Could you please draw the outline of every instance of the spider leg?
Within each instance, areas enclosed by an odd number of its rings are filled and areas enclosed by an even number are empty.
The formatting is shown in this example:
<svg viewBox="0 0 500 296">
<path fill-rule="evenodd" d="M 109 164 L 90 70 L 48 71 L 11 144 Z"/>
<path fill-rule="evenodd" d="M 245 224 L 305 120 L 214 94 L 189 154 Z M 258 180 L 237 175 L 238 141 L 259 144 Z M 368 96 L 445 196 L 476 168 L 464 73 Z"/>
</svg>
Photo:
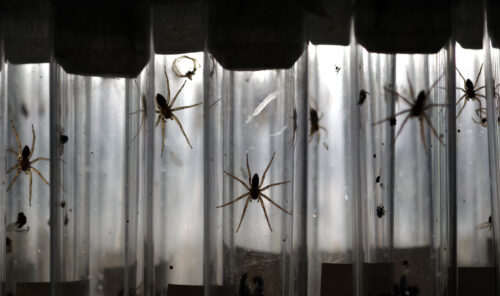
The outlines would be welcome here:
<svg viewBox="0 0 500 296">
<path fill-rule="evenodd" d="M 33 167 L 30 168 L 36 173 L 36 174 L 40 176 L 43 181 L 49 186 L 51 185 L 49 183 L 37 169 Z"/>
<path fill-rule="evenodd" d="M 18 147 L 19 154 L 21 154 L 21 145 L 19 137 L 13 121 L 11 119 L 11 126 L 14 132 L 16 139 Z"/>
<path fill-rule="evenodd" d="M 321 135 L 319 131 L 319 129 L 316 133 L 317 134 L 316 147 L 320 142 Z"/>
<path fill-rule="evenodd" d="M 248 192 L 244 194 L 231 201 L 227 203 L 216 207 L 217 208 L 221 208 L 234 203 L 242 199 L 250 194 L 249 192 Z"/>
<path fill-rule="evenodd" d="M 293 215 L 291 214 L 293 213 L 289 212 L 277 204 L 273 201 L 266 195 L 262 193 L 261 192 L 261 196 L 265 198 L 267 200 L 272 204 L 277 207 L 284 212 L 290 215 Z"/>
<path fill-rule="evenodd" d="M 235 176 L 224 170 L 224 173 L 241 183 L 247 190 L 250 190 L 250 187 L 246 184 L 239 178 Z"/>
<path fill-rule="evenodd" d="M 177 111 L 190 108 L 195 107 L 204 103 L 201 102 L 199 103 L 187 106 L 177 107 L 179 108 L 174 108 L 173 107 L 172 112 L 174 111 Z"/>
<path fill-rule="evenodd" d="M 431 92 L 433 88 L 434 88 L 444 75 L 444 73 L 440 75 L 432 85 L 426 93 L 426 96 L 428 96 Z"/>
<path fill-rule="evenodd" d="M 460 90 L 464 92 L 465 94 L 466 92 L 467 91 L 463 88 L 457 88 L 455 89 Z"/>
<path fill-rule="evenodd" d="M 251 171 L 249 165 L 248 153 L 247 151 L 246 158 L 246 163 L 248 175 L 249 181 L 249 186 L 251 186 Z"/>
<path fill-rule="evenodd" d="M 478 82 L 480 75 L 482 71 L 483 65 L 483 64 L 482 62 L 480 69 L 480 70 L 477 76 L 476 80 L 474 84 L 474 90 Z"/>
<path fill-rule="evenodd" d="M 169 80 L 165 64 L 164 66 L 164 73 L 166 78 L 167 84 L 167 96 L 166 103 L 169 107 L 170 97 L 171 97 L 170 92 L 170 87 Z"/>
<path fill-rule="evenodd" d="M 428 109 L 432 107 L 444 107 L 449 105 L 447 104 L 427 104 L 424 109 L 424 110 Z"/>
<path fill-rule="evenodd" d="M 462 78 L 465 84 L 466 80 L 462 74 L 457 67 L 456 69 L 458 72 L 461 78 Z"/>
<path fill-rule="evenodd" d="M 18 164 L 15 165 L 7 170 L 6 174 L 8 174 L 13 170 L 16 168 L 18 168 Z"/>
<path fill-rule="evenodd" d="M 247 198 L 242 214 L 239 224 L 237 228 L 236 232 L 238 232 L 242 223 L 243 220 L 249 203 L 251 199 L 250 197 L 248 198 Z"/>
<path fill-rule="evenodd" d="M 12 149 L 7 149 L 7 151 L 12 153 L 18 155 L 18 152 L 17 152 Z"/>
<path fill-rule="evenodd" d="M 32 174 L 30 170 L 28 170 L 29 180 L 29 205 L 31 208 L 32 192 Z"/>
<path fill-rule="evenodd" d="M 396 140 L 402 131 L 404 126 L 409 119 L 410 119 L 411 115 L 409 114 L 408 114 L 403 121 L 403 122 L 396 135 L 393 141 L 394 144 Z"/>
<path fill-rule="evenodd" d="M 319 129 L 320 129 L 324 130 L 328 138 L 328 130 L 323 126 L 319 125 Z"/>
<path fill-rule="evenodd" d="M 423 114 L 425 120 L 426 120 L 430 127 L 432 132 L 443 146 L 446 146 L 439 135 L 438 134 L 434 127 L 433 127 L 432 123 L 430 119 L 424 111 Z"/>
<path fill-rule="evenodd" d="M 139 110 L 129 113 L 129 115 L 131 115 L 141 112 L 145 112 L 145 110 L 143 109 L 139 109 Z"/>
<path fill-rule="evenodd" d="M 424 130 L 423 125 L 423 121 L 421 120 L 419 120 L 420 130 L 421 137 L 423 142 L 424 148 L 424 149 L 427 153 L 426 144 Z"/>
<path fill-rule="evenodd" d="M 259 200 L 265 215 L 267 222 L 271 232 L 272 232 L 272 230 L 270 222 L 268 217 L 267 212 L 265 208 L 265 206 L 261 197 L 259 195 Z"/>
<path fill-rule="evenodd" d="M 161 122 L 162 134 L 162 142 L 161 157 L 162 157 L 164 149 L 165 141 L 165 121 L 162 120 Z"/>
<path fill-rule="evenodd" d="M 311 129 L 308 139 L 308 143 L 310 143 L 315 132 L 312 130 Z"/>
<path fill-rule="evenodd" d="M 21 170 L 18 168 L 17 172 L 16 170 L 16 175 L 14 177 L 11 181 L 6 191 L 8 192 L 11 188 L 14 183 L 18 177 Z"/>
<path fill-rule="evenodd" d="M 271 187 L 279 185 L 286 184 L 292 181 L 284 181 L 282 182 L 274 183 L 266 186 L 263 188 L 259 190 L 262 191 L 266 190 Z"/>
<path fill-rule="evenodd" d="M 407 81 L 409 85 L 411 98 L 412 98 L 415 103 L 415 99 L 414 90 L 410 80 L 408 70 L 407 73 Z"/>
<path fill-rule="evenodd" d="M 132 139 L 133 142 L 138 135 L 141 129 L 146 116 L 147 115 L 145 115 L 141 117 L 140 125 L 138 129 L 137 130 L 137 131 Z M 142 111 L 143 109 L 139 110 L 137 111 Z"/>
<path fill-rule="evenodd" d="M 32 129 L 33 137 L 31 150 L 29 155 L 28 158 L 29 160 L 32 156 L 34 151 L 35 139 L 36 138 L 33 124 L 32 125 Z"/>
<path fill-rule="evenodd" d="M 272 157 L 263 174 L 261 181 L 259 185 L 259 189 L 261 187 L 263 183 L 268 170 L 271 165 L 272 162 L 275 156 L 275 152 L 274 152 Z"/>
<path fill-rule="evenodd" d="M 163 116 L 159 115 L 157 120 L 155 124 L 155 127 L 157 127 L 162 117 Z"/>
<path fill-rule="evenodd" d="M 469 100 L 465 100 L 463 105 L 460 110 L 457 116 L 455 117 L 458 118 L 464 109 L 468 101 Z"/>
<path fill-rule="evenodd" d="M 398 93 L 397 92 L 386 87 L 384 89 L 389 92 L 404 100 L 408 105 L 412 106 L 413 104 L 410 100 L 403 96 Z"/>
<path fill-rule="evenodd" d="M 456 103 L 457 106 L 465 97 L 466 99 L 466 94 L 462 95 Z"/>
<path fill-rule="evenodd" d="M 480 87 L 473 90 L 476 91 L 486 88 L 486 86 L 484 86 Z"/>
<path fill-rule="evenodd" d="M 411 111 L 411 109 L 406 109 L 404 110 L 403 110 L 392 115 L 379 121 L 372 123 L 372 126 L 375 125 L 382 123 L 391 119 L 395 118 L 400 115 Z"/>
<path fill-rule="evenodd" d="M 184 87 L 187 81 L 184 81 L 184 82 L 181 87 L 177 92 L 173 98 L 171 102 L 171 103 L 167 106 L 172 107 L 176 100 L 178 96 Z"/>
<path fill-rule="evenodd" d="M 182 126 L 182 125 L 179 120 L 175 115 L 172 115 L 172 118 L 176 121 L 180 128 L 187 142 L 191 149 L 193 148 Z"/>
<path fill-rule="evenodd" d="M 36 162 L 40 160 L 45 160 L 50 161 L 50 159 L 49 158 L 45 158 L 39 157 L 41 158 L 36 158 L 36 159 L 30 162 L 30 164 L 34 164 Z"/>
</svg>

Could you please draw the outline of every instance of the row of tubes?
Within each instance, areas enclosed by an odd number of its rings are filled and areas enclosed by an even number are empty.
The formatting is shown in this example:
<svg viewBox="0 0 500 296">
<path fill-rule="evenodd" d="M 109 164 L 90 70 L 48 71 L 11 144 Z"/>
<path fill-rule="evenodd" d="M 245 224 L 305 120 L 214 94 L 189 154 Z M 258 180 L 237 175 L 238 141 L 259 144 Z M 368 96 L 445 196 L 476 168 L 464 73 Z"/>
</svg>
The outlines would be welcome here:
<svg viewBox="0 0 500 296">
<path fill-rule="evenodd" d="M 494 234 L 500 223 L 498 200 L 498 85 L 500 53 L 485 37 L 484 50 L 467 50 L 452 42 L 436 54 L 371 54 L 354 42 L 349 46 L 310 45 L 292 68 L 284 70 L 234 71 L 224 70 L 210 54 L 155 55 L 136 79 L 91 77 L 69 74 L 56 64 L 2 64 L 0 80 L 0 168 L 0 220 L 5 222 L 0 234 L 6 243 L 0 246 L 0 277 L 3 295 L 181 295 L 191 289 L 210 295 L 443 295 L 473 278 L 489 291 L 495 291 L 498 239 Z M 456 106 L 455 102 L 467 92 L 467 78 L 474 82 L 477 98 L 466 97 Z M 423 89 L 429 108 L 425 109 L 425 117 L 415 109 Z M 165 117 L 159 93 L 178 120 Z M 21 161 L 49 157 L 24 168 Z M 33 153 L 30 159 L 23 151 L 25 144 Z M 282 182 L 255 194 L 255 189 Z M 6 191 L 18 170 L 20 175 Z M 239 201 L 220 207 L 245 194 Z M 20 151 L 14 134 L 19 134 Z M 457 115 L 464 102 L 468 105 Z"/>
</svg>

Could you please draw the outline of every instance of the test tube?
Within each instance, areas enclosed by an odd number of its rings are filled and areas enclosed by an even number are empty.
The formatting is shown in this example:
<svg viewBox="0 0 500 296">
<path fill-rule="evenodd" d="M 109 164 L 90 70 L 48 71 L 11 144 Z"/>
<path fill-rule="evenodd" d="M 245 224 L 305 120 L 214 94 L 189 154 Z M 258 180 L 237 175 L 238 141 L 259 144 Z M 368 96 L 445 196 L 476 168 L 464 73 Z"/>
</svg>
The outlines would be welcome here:
<svg viewBox="0 0 500 296">
<path fill-rule="evenodd" d="M 304 258 L 292 258 L 292 242 L 301 236 L 295 236 L 296 219 L 307 214 L 302 209 L 293 208 L 294 200 L 305 200 L 303 196 L 294 196 L 297 180 L 294 176 L 294 151 L 306 141 L 302 130 L 293 138 L 295 130 L 293 115 L 294 103 L 298 114 L 305 115 L 306 110 L 298 102 L 305 99 L 298 85 L 305 81 L 299 76 L 306 70 L 301 66 L 305 61 L 303 56 L 295 66 L 287 70 L 237 71 L 224 70 L 214 62 L 216 68 L 207 83 L 208 91 L 204 102 L 211 102 L 212 106 L 204 106 L 209 113 L 204 118 L 211 123 L 204 142 L 213 143 L 215 147 L 206 147 L 208 155 L 206 173 L 210 182 L 204 181 L 208 190 L 206 213 L 214 221 L 207 221 L 210 239 L 206 254 L 214 257 L 205 260 L 211 263 L 205 273 L 212 282 L 206 283 L 209 293 L 217 285 L 224 287 L 225 294 L 230 295 L 255 288 L 269 295 L 289 295 L 293 290 L 293 264 L 304 262 Z M 263 203 L 246 196 L 253 178 L 256 185 L 262 180 L 264 172 L 269 165 L 262 187 L 286 181 L 291 182 L 274 186 L 264 191 Z M 238 202 L 220 207 L 242 196 Z M 298 125 L 305 123 L 305 116 L 298 120 Z M 248 153 L 249 177 L 246 161 Z M 210 71 L 206 68 L 204 73 L 210 75 Z M 270 203 L 268 198 L 282 209 Z M 240 178 L 244 185 L 235 178 Z"/>
<path fill-rule="evenodd" d="M 203 102 L 203 69 L 209 66 L 204 64 L 203 53 L 195 53 L 155 55 L 154 72 L 155 97 L 161 95 L 168 101 L 169 95 L 173 110 L 187 106 L 191 107 L 173 112 L 177 119 L 165 119 L 165 137 L 163 138 L 161 120 L 153 132 L 154 146 L 149 148 L 153 152 L 152 197 L 153 206 L 152 217 L 152 231 L 154 243 L 154 266 L 156 295 L 167 293 L 174 288 L 178 291 L 183 291 L 191 286 L 203 286 L 203 233 L 204 228 L 203 213 L 204 198 L 203 185 L 203 115 L 204 105 L 195 105 Z M 153 112 L 156 121 L 159 115 Z M 168 84 L 165 74 L 165 70 L 168 76 Z M 155 102 L 155 108 L 159 108 Z"/>
</svg>

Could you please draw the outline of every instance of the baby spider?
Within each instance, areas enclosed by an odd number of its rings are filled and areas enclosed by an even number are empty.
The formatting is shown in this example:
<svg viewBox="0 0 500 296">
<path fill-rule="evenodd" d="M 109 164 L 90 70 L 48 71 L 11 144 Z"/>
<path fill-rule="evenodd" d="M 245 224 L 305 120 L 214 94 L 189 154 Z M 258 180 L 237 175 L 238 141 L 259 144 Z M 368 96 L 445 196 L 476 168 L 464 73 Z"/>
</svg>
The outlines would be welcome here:
<svg viewBox="0 0 500 296">
<path fill-rule="evenodd" d="M 182 90 L 186 83 L 186 80 L 171 100 L 170 93 L 170 88 L 168 75 L 167 75 L 166 67 L 164 68 L 167 84 L 167 100 L 162 95 L 158 93 L 156 97 L 156 101 L 158 109 L 154 111 L 159 114 L 155 126 L 157 126 L 161 121 L 162 133 L 162 145 L 161 156 L 163 155 L 165 136 L 165 124 L 167 119 L 175 120 L 179 126 L 187 142 L 192 150 L 192 146 L 179 120 L 174 114 L 173 112 L 194 107 L 202 104 L 202 102 L 196 104 L 174 108 L 172 108 L 178 96 Z"/>
<path fill-rule="evenodd" d="M 35 139 L 35 134 L 33 124 L 32 129 L 33 137 L 31 151 L 27 145 L 21 150 L 21 145 L 18 134 L 14 125 L 13 121 L 11 121 L 11 125 L 15 135 L 18 147 L 18 153 L 12 149 L 7 149 L 7 151 L 17 155 L 17 163 L 7 171 L 7 175 L 8 174 L 15 169 L 17 169 L 14 177 L 8 186 L 7 191 L 9 191 L 14 183 L 18 177 L 20 172 L 22 171 L 29 176 L 29 204 L 31 207 L 32 191 L 32 171 L 39 175 L 46 184 L 50 186 L 49 182 L 47 181 L 39 171 L 31 165 L 40 160 L 45 160 L 49 161 L 49 158 L 37 158 L 32 161 L 30 161 L 34 151 Z"/>
<path fill-rule="evenodd" d="M 400 134 L 403 128 L 406 123 L 410 118 L 415 117 L 419 119 L 420 127 L 421 137 L 425 148 L 426 144 L 424 134 L 424 126 L 423 119 L 427 122 L 430 127 L 432 132 L 443 146 L 444 144 L 434 128 L 429 117 L 425 112 L 427 109 L 438 106 L 446 106 L 446 104 L 428 104 L 429 95 L 433 88 L 435 87 L 442 76 L 435 81 L 426 93 L 423 89 L 418 95 L 415 99 L 413 87 L 408 79 L 410 90 L 411 100 L 403 96 L 395 91 L 388 88 L 384 89 L 400 98 L 407 103 L 410 107 L 384 119 L 374 123 L 371 125 L 376 125 L 395 118 L 400 115 L 405 113 L 409 113 L 405 118 L 402 123 L 393 141 L 395 142 L 397 138 Z"/>
<path fill-rule="evenodd" d="M 318 114 L 315 108 L 310 107 L 310 122 L 311 126 L 309 136 L 309 141 L 310 143 L 315 133 L 317 133 L 317 145 L 320 141 L 320 135 L 319 131 L 320 129 L 324 130 L 328 137 L 328 132 L 326 128 L 320 125 L 319 126 L 319 121 L 322 119 L 323 115 L 322 115 L 318 117 Z"/>
<path fill-rule="evenodd" d="M 260 203 L 262 208 L 269 227 L 272 233 L 272 230 L 268 216 L 262 198 L 264 198 L 270 202 L 270 203 L 289 215 L 292 215 L 292 213 L 287 211 L 281 207 L 273 201 L 266 195 L 262 192 L 272 187 L 288 183 L 291 181 L 286 181 L 275 183 L 262 187 L 267 172 L 274 158 L 275 154 L 274 152 L 273 155 L 263 174 L 262 178 L 259 183 L 259 176 L 256 172 L 252 177 L 251 175 L 248 158 L 248 152 L 247 155 L 247 160 L 248 186 L 244 181 L 237 177 L 224 170 L 224 173 L 231 177 L 242 184 L 248 191 L 248 192 L 238 197 L 234 200 L 222 205 L 216 208 L 221 208 L 227 206 L 236 202 L 248 196 L 243 211 L 238 227 L 236 231 L 237 233 L 241 225 L 247 208 L 250 201 L 255 200 Z"/>
<path fill-rule="evenodd" d="M 175 59 L 172 65 L 172 70 L 177 76 L 181 78 L 185 77 L 189 79 L 190 80 L 192 80 L 192 76 L 194 76 L 197 69 L 202 66 L 197 62 L 198 61 L 194 58 L 190 57 L 186 55 L 184 55 Z M 177 63 L 183 60 L 184 59 L 188 59 L 192 61 L 193 65 L 193 66 L 192 70 L 189 70 L 183 74 L 181 72 L 178 67 Z"/>
<path fill-rule="evenodd" d="M 484 86 L 476 88 L 482 69 L 483 65 L 481 65 L 480 70 L 475 81 L 474 85 L 470 79 L 465 79 L 457 67 L 457 70 L 464 82 L 464 88 L 456 88 L 458 89 L 464 92 L 464 93 L 459 99 L 456 104 L 458 105 L 464 98 L 465 101 L 458 113 L 456 117 L 457 119 L 464 109 L 466 105 L 469 100 L 477 101 L 479 104 L 479 108 L 475 110 L 476 114 L 480 114 L 482 107 L 481 101 L 479 97 L 486 98 L 484 95 L 476 93 L 479 89 L 480 90 L 486 87 Z"/>
<path fill-rule="evenodd" d="M 477 120 L 473 117 L 472 119 L 474 123 L 479 124 L 480 124 L 484 127 L 487 127 L 487 108 L 480 108 L 476 110 L 476 114 L 479 119 L 480 120 Z M 497 90 L 497 89 L 500 85 L 500 84 L 495 85 L 495 81 L 493 80 L 492 86 L 494 99 L 496 102 L 496 107 L 495 107 L 498 113 L 500 113 L 500 95 Z M 497 121 L 499 125 L 500 123 L 500 116 L 498 116 Z"/>
</svg>

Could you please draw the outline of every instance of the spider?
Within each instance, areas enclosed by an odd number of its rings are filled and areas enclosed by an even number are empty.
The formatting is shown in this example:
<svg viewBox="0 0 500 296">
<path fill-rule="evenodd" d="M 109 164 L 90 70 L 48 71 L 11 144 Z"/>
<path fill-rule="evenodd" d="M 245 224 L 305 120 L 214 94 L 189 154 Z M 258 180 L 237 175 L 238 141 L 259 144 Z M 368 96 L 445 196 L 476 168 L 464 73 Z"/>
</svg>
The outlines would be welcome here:
<svg viewBox="0 0 500 296">
<path fill-rule="evenodd" d="M 475 82 L 474 85 L 470 79 L 465 79 L 457 67 L 457 70 L 464 82 L 464 88 L 456 88 L 458 89 L 464 92 L 464 93 L 459 99 L 456 104 L 458 105 L 464 98 L 465 101 L 458 113 L 456 117 L 457 119 L 464 109 L 466 105 L 469 100 L 476 100 L 479 104 L 479 108 L 475 110 L 476 114 L 480 114 L 482 107 L 481 101 L 479 97 L 486 98 L 484 95 L 476 93 L 479 89 L 480 90 L 486 87 L 484 86 L 476 88 L 483 66 L 482 63 L 480 69 Z"/>
<path fill-rule="evenodd" d="M 262 198 L 264 198 L 270 202 L 270 203 L 289 215 L 292 215 L 292 213 L 287 211 L 281 207 L 273 201 L 266 195 L 262 192 L 272 187 L 288 183 L 291 181 L 286 181 L 275 183 L 262 187 L 267 172 L 270 167 L 275 155 L 275 152 L 273 155 L 263 174 L 262 178 L 259 183 L 259 176 L 256 172 L 252 178 L 248 158 L 248 152 L 247 154 L 247 163 L 246 161 L 248 176 L 248 186 L 244 181 L 237 177 L 224 170 L 224 173 L 231 177 L 242 184 L 248 191 L 248 192 L 227 203 L 217 207 L 217 208 L 221 208 L 227 206 L 247 197 L 246 201 L 240 221 L 236 232 L 238 232 L 242 223 L 247 208 L 250 201 L 255 200 L 260 203 L 267 221 L 269 227 L 272 233 L 272 230 L 265 206 Z"/>
<path fill-rule="evenodd" d="M 154 111 L 159 114 L 155 126 L 157 126 L 161 121 L 162 133 L 162 145 L 161 156 L 162 158 L 164 148 L 165 134 L 165 124 L 167 119 L 175 120 L 179 126 L 187 142 L 192 150 L 192 146 L 178 118 L 175 116 L 173 112 L 194 107 L 202 104 L 202 102 L 196 104 L 174 108 L 172 108 L 179 94 L 185 86 L 186 80 L 171 100 L 170 93 L 170 88 L 168 75 L 167 75 L 166 67 L 164 68 L 167 84 L 167 100 L 162 95 L 158 93 L 156 97 L 156 101 L 158 109 Z"/>
<path fill-rule="evenodd" d="M 432 85 L 426 93 L 424 90 L 420 91 L 416 99 L 415 100 L 414 91 L 410 81 L 408 80 L 409 85 L 410 89 L 411 100 L 403 96 L 395 91 L 385 87 L 385 90 L 391 93 L 404 100 L 411 107 L 401 111 L 384 119 L 374 123 L 371 125 L 376 125 L 382 123 L 386 121 L 390 121 L 400 115 L 405 113 L 409 113 L 405 118 L 402 123 L 393 141 L 395 142 L 402 130 L 407 121 L 411 118 L 414 117 L 418 118 L 420 125 L 421 137 L 425 148 L 426 144 L 424 134 L 424 125 L 423 120 L 425 120 L 429 125 L 433 134 L 436 136 L 441 144 L 444 145 L 444 144 L 434 128 L 429 117 L 424 111 L 430 108 L 440 106 L 446 106 L 446 104 L 427 104 L 429 97 L 429 95 L 432 90 L 437 84 L 441 78 L 442 74 Z"/>
<path fill-rule="evenodd" d="M 317 110 L 311 107 L 310 108 L 310 119 L 311 127 L 309 135 L 309 141 L 310 143 L 315 133 L 317 133 L 318 137 L 317 138 L 317 145 L 320 141 L 320 135 L 319 131 L 320 129 L 324 130 L 328 137 L 328 132 L 326 128 L 320 125 L 319 126 L 319 121 L 322 119 L 323 115 L 322 115 L 318 117 L 318 115 Z"/>
<path fill-rule="evenodd" d="M 18 147 L 18 153 L 12 149 L 7 149 L 7 151 L 17 155 L 17 163 L 7 171 L 7 175 L 16 168 L 16 174 L 8 186 L 7 191 L 9 191 L 14 183 L 18 177 L 21 171 L 29 175 L 29 204 L 31 207 L 32 191 L 32 171 L 39 175 L 44 182 L 49 186 L 51 185 L 49 183 L 38 170 L 31 166 L 39 160 L 45 160 L 49 161 L 49 158 L 37 158 L 32 161 L 30 161 L 34 151 L 35 139 L 35 134 L 33 124 L 32 127 L 33 139 L 31 149 L 31 151 L 27 145 L 21 150 L 21 145 L 18 134 L 14 125 L 13 121 L 11 121 L 11 125 L 15 135 Z"/>
<path fill-rule="evenodd" d="M 472 118 L 473 122 L 477 124 L 481 124 L 483 127 L 487 127 L 487 108 L 481 108 L 477 110 L 476 111 L 476 115 L 481 119 L 477 121 L 474 117 Z M 493 95 L 497 102 L 496 110 L 500 113 L 500 95 L 497 91 L 497 89 L 500 85 L 500 84 L 494 85 L 494 80 L 493 82 Z M 497 121 L 499 125 L 500 123 L 500 116 L 498 116 Z"/>
<path fill-rule="evenodd" d="M 192 76 L 194 76 L 197 69 L 202 66 L 197 62 L 198 61 L 194 58 L 190 57 L 186 55 L 184 55 L 175 59 L 172 65 L 172 70 L 177 76 L 181 78 L 185 77 L 189 79 L 190 80 L 192 80 Z M 177 65 L 177 63 L 184 59 L 188 59 L 192 61 L 193 65 L 193 66 L 192 70 L 189 70 L 183 74 L 180 71 Z"/>
</svg>

